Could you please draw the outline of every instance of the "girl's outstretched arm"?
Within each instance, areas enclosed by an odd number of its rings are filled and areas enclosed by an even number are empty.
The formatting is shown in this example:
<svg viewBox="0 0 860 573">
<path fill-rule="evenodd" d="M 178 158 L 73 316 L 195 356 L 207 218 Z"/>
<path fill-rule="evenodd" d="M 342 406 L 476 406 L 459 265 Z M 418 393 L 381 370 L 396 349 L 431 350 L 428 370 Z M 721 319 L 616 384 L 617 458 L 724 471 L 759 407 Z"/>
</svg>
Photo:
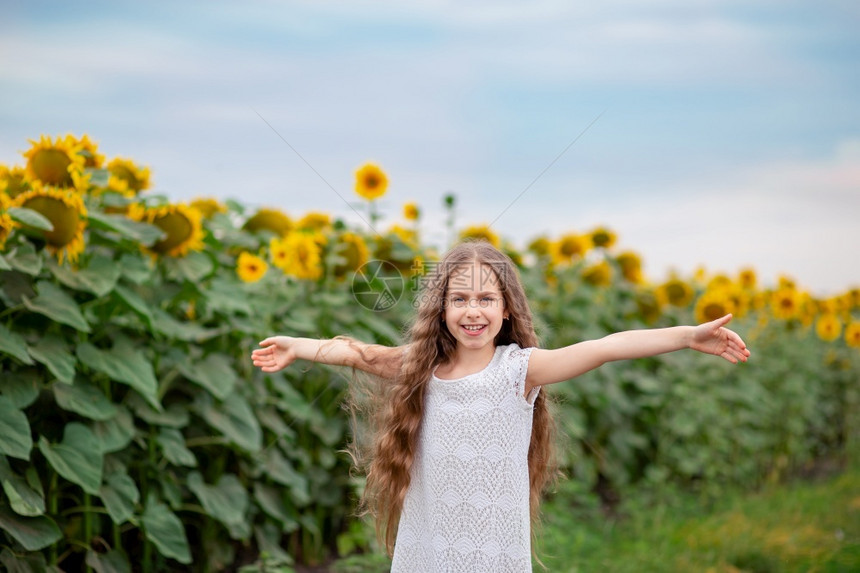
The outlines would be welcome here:
<svg viewBox="0 0 860 573">
<path fill-rule="evenodd" d="M 263 348 L 255 349 L 252 353 L 253 364 L 265 372 L 276 372 L 292 364 L 295 360 L 300 359 L 332 365 L 352 367 L 385 378 L 393 378 L 399 370 L 403 347 L 390 347 L 374 344 L 367 344 L 350 338 L 314 339 L 283 336 L 273 336 L 258 343 Z"/>
<path fill-rule="evenodd" d="M 568 380 L 612 361 L 646 357 L 688 348 L 719 356 L 733 363 L 747 360 L 750 353 L 740 336 L 724 326 L 733 318 L 730 314 L 719 319 L 696 326 L 682 326 L 659 329 L 631 330 L 553 350 L 535 349 L 530 358 L 526 382 L 527 390 L 537 386 Z"/>
</svg>

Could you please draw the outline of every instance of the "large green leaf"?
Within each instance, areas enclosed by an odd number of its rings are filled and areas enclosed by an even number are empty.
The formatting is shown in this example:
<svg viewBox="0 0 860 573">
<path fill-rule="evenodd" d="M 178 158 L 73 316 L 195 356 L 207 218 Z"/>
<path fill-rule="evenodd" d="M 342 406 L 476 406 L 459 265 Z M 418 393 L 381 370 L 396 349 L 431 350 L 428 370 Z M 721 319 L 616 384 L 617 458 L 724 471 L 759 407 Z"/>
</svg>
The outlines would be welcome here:
<svg viewBox="0 0 860 573">
<path fill-rule="evenodd" d="M 103 453 L 110 453 L 119 451 L 126 448 L 133 438 L 135 434 L 135 428 L 132 416 L 128 409 L 123 406 L 118 406 L 116 415 L 106 421 L 93 423 L 91 428 L 100 444 L 100 448 Z"/>
<path fill-rule="evenodd" d="M 175 465 L 193 467 L 197 467 L 197 460 L 193 453 L 186 447 L 184 438 L 182 434 L 179 430 L 174 428 L 161 427 L 157 439 L 166 459 Z"/>
<path fill-rule="evenodd" d="M 122 285 L 117 285 L 113 291 L 119 298 L 123 302 L 139 315 L 146 320 L 147 324 L 151 326 L 153 318 L 149 305 L 134 291 Z"/>
<path fill-rule="evenodd" d="M 215 267 L 212 259 L 206 253 L 197 251 L 191 251 L 186 256 L 177 258 L 171 257 L 166 258 L 164 262 L 167 272 L 170 277 L 180 279 L 186 279 L 194 283 L 197 283 L 212 273 Z"/>
<path fill-rule="evenodd" d="M 11 401 L 16 408 L 21 409 L 28 407 L 36 400 L 39 395 L 40 389 L 40 381 L 43 375 L 35 368 L 26 368 L 21 370 L 10 372 L 2 372 L 2 384 L 0 384 L 0 393 Z"/>
<path fill-rule="evenodd" d="M 14 512 L 24 516 L 35 516 L 42 515 L 45 510 L 44 495 L 40 481 L 33 465 L 27 469 L 26 478 L 14 473 L 4 456 L 0 456 L 0 482 Z"/>
<path fill-rule="evenodd" d="M 12 268 L 27 275 L 34 276 L 38 275 L 42 268 L 43 260 L 41 252 L 36 251 L 34 246 L 31 243 L 27 242 L 16 247 L 11 253 L 7 253 L 5 258 Z"/>
<path fill-rule="evenodd" d="M 22 207 L 9 207 L 6 211 L 9 216 L 15 221 L 25 226 L 44 231 L 53 231 L 53 225 L 50 220 L 39 212 L 34 210 Z"/>
<path fill-rule="evenodd" d="M 45 280 L 39 280 L 36 286 L 38 296 L 31 300 L 24 298 L 23 303 L 30 311 L 42 314 L 53 320 L 73 327 L 84 332 L 90 332 L 91 330 L 74 299 L 61 288 L 53 283 Z"/>
<path fill-rule="evenodd" d="M 39 552 L 35 552 L 20 554 L 16 554 L 11 551 L 9 547 L 5 547 L 0 554 L 0 563 L 6 568 L 2 570 L 8 573 L 61 573 L 59 569 L 53 566 L 47 566 L 45 558 L 43 554 Z"/>
<path fill-rule="evenodd" d="M 104 394 L 101 390 L 94 385 L 78 377 L 72 385 L 60 383 L 53 384 L 52 389 L 58 405 L 65 410 L 74 412 L 91 419 L 101 421 L 105 421 L 117 415 L 117 408 Z"/>
<path fill-rule="evenodd" d="M 273 481 L 289 487 L 293 496 L 293 500 L 296 505 L 302 506 L 306 505 L 311 501 L 309 492 L 307 479 L 302 475 L 298 473 L 278 448 L 273 446 L 266 449 L 261 455 L 261 465 L 263 470 Z"/>
<path fill-rule="evenodd" d="M 70 481 L 79 485 L 87 492 L 94 495 L 98 494 L 102 479 L 103 457 L 98 439 L 88 427 L 76 422 L 71 422 L 65 426 L 63 440 L 58 444 L 51 444 L 45 437 L 40 437 L 39 448 L 52 467 L 62 476 Z"/>
<path fill-rule="evenodd" d="M 19 334 L 10 330 L 2 324 L 0 324 L 0 352 L 10 355 L 16 358 L 20 361 L 26 364 L 33 364 L 33 361 L 27 351 L 27 346 L 23 337 Z"/>
<path fill-rule="evenodd" d="M 8 263 L 5 257 L 1 254 L 0 255 L 0 271 L 7 271 L 12 270 L 12 266 Z"/>
<path fill-rule="evenodd" d="M 292 564 L 294 561 L 292 557 L 283 550 L 281 540 L 282 532 L 272 523 L 268 521 L 261 526 L 254 526 L 254 536 L 261 556 L 268 556 L 270 559 L 280 563 Z"/>
<path fill-rule="evenodd" d="M 171 404 L 165 409 L 161 411 L 156 411 L 136 393 L 131 393 L 127 398 L 127 403 L 139 418 L 150 424 L 178 428 L 182 428 L 188 425 L 190 418 L 187 406 L 183 404 L 175 403 Z"/>
<path fill-rule="evenodd" d="M 233 391 L 238 378 L 230 363 L 230 359 L 226 355 L 213 353 L 206 356 L 192 364 L 179 364 L 179 369 L 184 376 L 207 389 L 217 398 L 223 400 Z"/>
<path fill-rule="evenodd" d="M 70 353 L 66 343 L 63 339 L 56 335 L 51 334 L 44 337 L 37 343 L 28 349 L 29 353 L 34 359 L 48 367 L 49 371 L 61 381 L 70 384 L 73 382 L 75 371 L 75 357 Z"/>
<path fill-rule="evenodd" d="M 285 489 L 278 487 L 274 487 L 258 482 L 254 484 L 254 498 L 259 506 L 267 514 L 281 523 L 283 532 L 288 533 L 297 529 L 299 524 L 295 517 L 295 511 L 290 512 L 285 502 Z"/>
<path fill-rule="evenodd" d="M 30 452 L 33 446 L 30 426 L 25 414 L 14 406 L 13 402 L 5 396 L 0 396 L 0 453 L 23 460 L 29 460 Z"/>
<path fill-rule="evenodd" d="M 104 256 L 96 255 L 91 258 L 86 267 L 76 269 L 51 262 L 48 266 L 54 276 L 67 287 L 77 290 L 89 292 L 99 297 L 104 296 L 114 288 L 121 272 L 121 268 L 111 259 Z"/>
<path fill-rule="evenodd" d="M 160 553 L 166 557 L 175 559 L 182 564 L 190 564 L 192 560 L 186 534 L 181 521 L 166 505 L 158 501 L 154 496 L 150 496 L 147 501 L 145 510 L 142 516 L 142 521 L 146 537 L 154 544 Z"/>
<path fill-rule="evenodd" d="M 125 238 L 130 239 L 145 246 L 149 246 L 162 238 L 164 233 L 161 229 L 156 226 L 132 220 L 124 215 L 114 214 L 107 214 L 92 210 L 88 214 L 89 224 L 96 228 L 115 232 Z"/>
<path fill-rule="evenodd" d="M 225 280 L 219 277 L 212 280 L 207 288 L 201 290 L 204 296 L 208 307 L 214 310 L 229 314 L 237 312 L 245 314 L 251 314 L 251 308 L 247 300 L 247 296 L 241 287 L 241 284 Z"/>
<path fill-rule="evenodd" d="M 124 253 L 120 259 L 119 264 L 122 270 L 122 275 L 134 284 L 142 284 L 148 281 L 152 275 L 155 268 L 150 259 L 138 254 Z"/>
<path fill-rule="evenodd" d="M 87 552 L 85 562 L 90 567 L 97 573 L 131 573 L 131 567 L 128 558 L 121 549 L 114 549 L 102 554 L 89 549 Z"/>
<path fill-rule="evenodd" d="M 239 526 L 245 522 L 245 515 L 248 509 L 248 498 L 247 491 L 235 475 L 229 474 L 222 475 L 215 486 L 211 486 L 206 484 L 200 474 L 195 471 L 190 474 L 187 481 L 188 487 L 197 497 L 208 514 L 228 527 L 232 533 L 234 527 Z"/>
<path fill-rule="evenodd" d="M 134 480 L 123 471 L 112 473 L 106 477 L 105 482 L 101 486 L 98 494 L 105 506 L 113 522 L 118 525 L 124 523 L 134 514 L 135 506 L 140 500 L 140 493 Z"/>
<path fill-rule="evenodd" d="M 37 551 L 53 544 L 62 539 L 63 535 L 56 523 L 50 518 L 46 516 L 40 516 L 30 517 L 17 515 L 4 506 L 0 506 L 0 527 L 19 543 L 28 551 Z"/>
<path fill-rule="evenodd" d="M 192 342 L 203 342 L 224 333 L 229 332 L 230 328 L 228 324 L 215 328 L 205 328 L 193 322 L 182 322 L 176 319 L 163 310 L 157 307 L 152 309 L 152 315 L 153 319 L 152 326 L 153 330 L 171 339 Z"/>
<path fill-rule="evenodd" d="M 243 397 L 235 393 L 223 402 L 214 404 L 208 394 L 202 394 L 198 397 L 197 409 L 201 416 L 212 426 L 218 429 L 232 442 L 250 452 L 256 452 L 260 450 L 262 443 L 262 431 L 256 418 L 251 408 Z"/>
<path fill-rule="evenodd" d="M 157 397 L 157 381 L 151 365 L 139 348 L 135 348 L 132 342 L 124 337 L 119 337 L 111 350 L 104 351 L 86 342 L 77 346 L 77 355 L 80 361 L 92 369 L 106 374 L 113 380 L 127 384 L 136 390 L 157 410 L 163 409 Z"/>
</svg>

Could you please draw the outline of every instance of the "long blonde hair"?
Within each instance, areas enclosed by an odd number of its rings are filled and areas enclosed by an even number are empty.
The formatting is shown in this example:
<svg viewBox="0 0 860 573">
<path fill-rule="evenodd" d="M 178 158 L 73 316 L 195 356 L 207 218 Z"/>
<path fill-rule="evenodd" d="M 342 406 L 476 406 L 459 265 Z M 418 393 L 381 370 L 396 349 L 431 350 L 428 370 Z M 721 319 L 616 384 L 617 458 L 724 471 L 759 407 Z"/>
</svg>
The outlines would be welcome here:
<svg viewBox="0 0 860 573">
<path fill-rule="evenodd" d="M 393 379 L 384 381 L 372 397 L 375 407 L 370 408 L 374 437 L 369 443 L 370 455 L 361 455 L 360 447 L 352 450 L 367 473 L 366 485 L 359 509 L 361 514 L 372 514 L 376 519 L 376 532 L 388 553 L 392 556 L 398 523 L 408 487 L 424 410 L 425 389 L 434 367 L 453 360 L 456 350 L 456 341 L 440 319 L 450 276 L 459 266 L 473 262 L 488 265 L 495 271 L 509 317 L 494 341 L 496 346 L 516 343 L 522 348 L 539 346 L 530 309 L 516 269 L 510 258 L 485 241 L 463 242 L 451 249 L 425 280 L 416 302 L 417 312 L 407 334 L 406 351 L 399 356 L 399 372 Z M 555 429 L 544 391 L 540 392 L 534 404 L 532 432 L 528 458 L 530 482 L 530 508 L 533 527 L 539 520 L 540 498 L 545 487 L 556 475 L 553 447 Z"/>
</svg>

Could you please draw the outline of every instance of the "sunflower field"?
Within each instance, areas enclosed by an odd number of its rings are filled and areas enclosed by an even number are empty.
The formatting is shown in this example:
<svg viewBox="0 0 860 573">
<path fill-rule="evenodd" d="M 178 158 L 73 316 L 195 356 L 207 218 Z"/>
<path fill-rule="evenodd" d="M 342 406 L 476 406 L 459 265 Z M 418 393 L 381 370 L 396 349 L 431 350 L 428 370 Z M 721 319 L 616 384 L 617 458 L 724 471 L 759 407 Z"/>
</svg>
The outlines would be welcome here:
<svg viewBox="0 0 860 573">
<path fill-rule="evenodd" d="M 259 340 L 274 333 L 321 338 L 347 334 L 368 342 L 397 345 L 413 311 L 412 301 L 423 271 L 439 254 L 420 240 L 421 206 L 407 202 L 396 216 L 381 214 L 377 200 L 387 193 L 388 179 L 381 167 L 369 163 L 356 171 L 356 191 L 375 230 L 388 218 L 399 221 L 379 233 L 352 227 L 322 211 L 291 216 L 275 208 L 250 209 L 238 202 L 201 198 L 184 204 L 150 192 L 150 170 L 127 158 L 107 159 L 88 136 L 33 139 L 20 165 L 0 167 L 0 564 L 13 571 L 220 571 L 291 571 L 293 566 L 376 548 L 368 526 L 352 514 L 363 483 L 344 452 L 353 426 L 341 407 L 352 377 L 349 371 L 305 363 L 268 375 L 253 368 L 249 357 Z M 728 275 L 699 271 L 692 276 L 644 277 L 638 254 L 617 248 L 617 236 L 606 227 L 513 245 L 482 224 L 456 230 L 454 196 L 447 196 L 449 232 L 493 242 L 516 261 L 531 302 L 543 347 L 556 347 L 626 329 L 690 324 L 734 313 L 733 326 L 754 350 L 751 362 L 737 366 L 685 351 L 633 362 L 614 363 L 551 389 L 561 437 L 561 462 L 567 478 L 583 492 L 611 504 L 629 486 L 671 484 L 706 492 L 778 481 L 823 456 L 845 455 L 860 438 L 860 289 L 818 300 L 786 276 L 765 287 L 753 268 Z M 366 274 L 361 266 L 376 262 L 385 273 Z"/>
</svg>

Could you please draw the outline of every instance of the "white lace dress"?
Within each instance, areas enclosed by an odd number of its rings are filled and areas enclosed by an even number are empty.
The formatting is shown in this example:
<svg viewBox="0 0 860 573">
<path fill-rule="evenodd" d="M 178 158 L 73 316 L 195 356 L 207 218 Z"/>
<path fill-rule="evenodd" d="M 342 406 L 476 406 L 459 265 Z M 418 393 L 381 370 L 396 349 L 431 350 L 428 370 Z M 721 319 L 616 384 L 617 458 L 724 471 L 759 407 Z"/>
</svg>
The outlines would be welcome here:
<svg viewBox="0 0 860 573">
<path fill-rule="evenodd" d="M 533 404 L 540 388 L 535 388 L 526 399 L 523 395 L 529 357 L 533 349 L 512 345 L 497 347 L 490 363 L 484 370 L 456 380 L 441 380 L 432 375 L 427 390 L 417 453 L 398 528 L 391 573 L 531 572 L 528 452 L 531 433 Z"/>
</svg>

